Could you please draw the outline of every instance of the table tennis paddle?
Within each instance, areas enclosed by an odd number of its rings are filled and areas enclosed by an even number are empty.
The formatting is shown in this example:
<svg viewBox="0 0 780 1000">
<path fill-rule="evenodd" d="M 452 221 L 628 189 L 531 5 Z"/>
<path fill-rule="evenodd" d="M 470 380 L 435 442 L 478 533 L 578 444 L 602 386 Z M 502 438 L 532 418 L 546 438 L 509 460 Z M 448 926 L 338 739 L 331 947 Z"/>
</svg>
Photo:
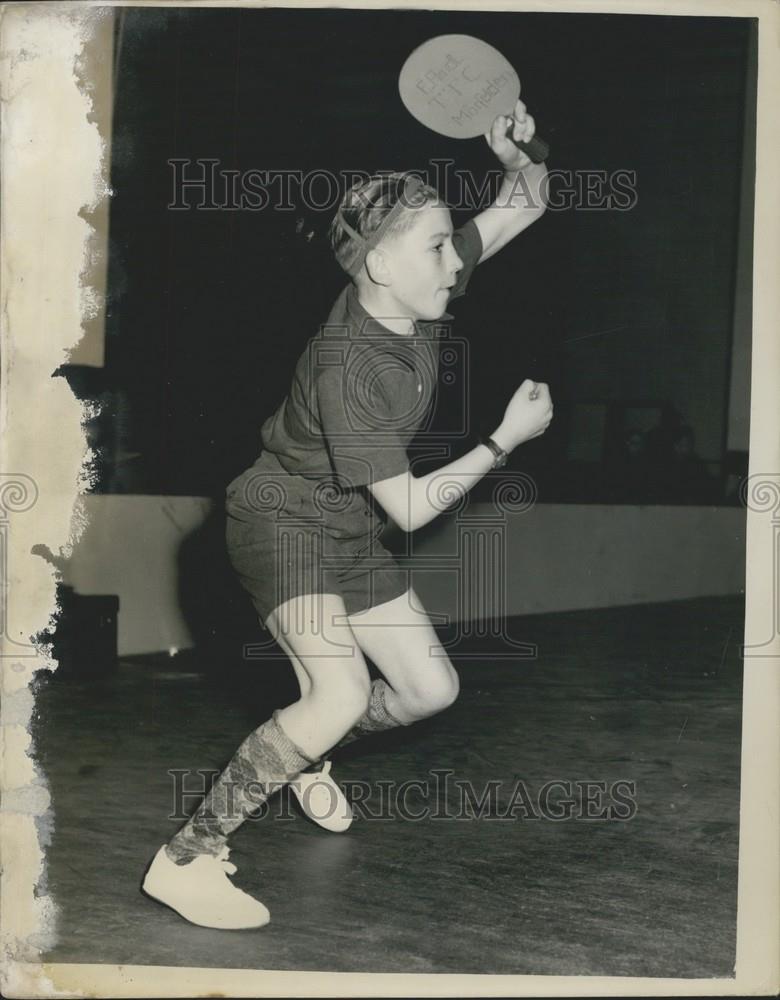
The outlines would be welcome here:
<svg viewBox="0 0 780 1000">
<path fill-rule="evenodd" d="M 433 37 L 414 50 L 404 63 L 399 76 L 399 91 L 401 99 L 409 112 L 424 125 L 439 134 L 453 138 L 472 138 L 489 132 L 495 117 L 500 114 L 512 116 L 520 93 L 520 81 L 513 67 L 496 48 L 470 35 L 450 34 Z M 515 143 L 534 163 L 543 162 L 549 154 L 549 145 L 536 134 L 529 143 L 519 142 Z M 507 134 L 511 140 L 512 125 Z"/>
</svg>

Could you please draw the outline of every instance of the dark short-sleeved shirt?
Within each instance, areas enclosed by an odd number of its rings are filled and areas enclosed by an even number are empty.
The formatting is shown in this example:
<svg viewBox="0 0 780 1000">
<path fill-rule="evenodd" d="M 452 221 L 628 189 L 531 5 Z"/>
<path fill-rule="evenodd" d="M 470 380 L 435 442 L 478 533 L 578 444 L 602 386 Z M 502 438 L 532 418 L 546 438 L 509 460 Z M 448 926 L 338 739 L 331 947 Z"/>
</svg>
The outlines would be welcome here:
<svg viewBox="0 0 780 1000">
<path fill-rule="evenodd" d="M 434 322 L 417 321 L 410 336 L 396 334 L 367 312 L 360 302 L 354 285 L 348 285 L 338 297 L 326 321 L 298 359 L 288 396 L 261 427 L 262 452 L 255 464 L 228 486 L 229 496 L 243 492 L 245 508 L 265 509 L 252 500 L 276 490 L 279 504 L 296 513 L 313 502 L 322 525 L 333 538 L 353 539 L 380 534 L 385 520 L 363 488 L 370 483 L 397 476 L 409 469 L 407 447 L 426 421 L 436 392 L 440 343 L 452 317 L 448 312 Z M 453 234 L 453 244 L 463 264 L 450 295 L 450 301 L 463 294 L 484 247 L 473 219 Z"/>
</svg>

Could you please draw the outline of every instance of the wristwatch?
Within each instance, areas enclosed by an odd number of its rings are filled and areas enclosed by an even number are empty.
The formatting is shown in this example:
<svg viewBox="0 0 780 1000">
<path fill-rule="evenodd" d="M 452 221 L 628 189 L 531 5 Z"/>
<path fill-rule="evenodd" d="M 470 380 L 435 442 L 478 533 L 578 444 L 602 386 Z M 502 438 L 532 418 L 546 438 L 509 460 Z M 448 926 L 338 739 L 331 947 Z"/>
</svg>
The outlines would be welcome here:
<svg viewBox="0 0 780 1000">
<path fill-rule="evenodd" d="M 491 469 L 501 468 L 507 463 L 508 454 L 490 437 L 482 437 L 481 442 L 494 454 L 494 461 Z"/>
</svg>

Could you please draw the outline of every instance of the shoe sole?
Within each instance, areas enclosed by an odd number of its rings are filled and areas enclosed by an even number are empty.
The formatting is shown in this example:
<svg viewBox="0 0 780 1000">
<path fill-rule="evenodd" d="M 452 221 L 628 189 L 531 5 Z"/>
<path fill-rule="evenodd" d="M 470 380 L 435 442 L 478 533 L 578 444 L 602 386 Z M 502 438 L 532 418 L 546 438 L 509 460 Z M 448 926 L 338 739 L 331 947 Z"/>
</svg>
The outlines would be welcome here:
<svg viewBox="0 0 780 1000">
<path fill-rule="evenodd" d="M 192 919 L 179 911 L 175 906 L 158 896 L 157 896 L 146 887 L 146 878 L 153 863 L 153 860 L 148 867 L 143 880 L 139 888 L 141 894 L 153 901 L 169 909 L 182 919 L 194 926 L 202 927 L 207 929 L 221 931 L 227 931 L 256 930 L 266 926 L 270 921 L 270 915 L 266 920 L 261 923 L 236 927 L 217 926 L 200 922 Z"/>
<path fill-rule="evenodd" d="M 222 931 L 229 931 L 233 932 L 245 930 L 256 930 L 266 926 L 270 922 L 270 918 L 259 924 L 238 926 L 236 927 L 216 926 L 212 924 L 202 923 L 191 918 L 180 912 L 176 907 L 155 895 L 144 887 L 142 885 L 140 890 L 143 895 L 152 900 L 169 909 L 189 924 L 211 930 Z"/>
</svg>

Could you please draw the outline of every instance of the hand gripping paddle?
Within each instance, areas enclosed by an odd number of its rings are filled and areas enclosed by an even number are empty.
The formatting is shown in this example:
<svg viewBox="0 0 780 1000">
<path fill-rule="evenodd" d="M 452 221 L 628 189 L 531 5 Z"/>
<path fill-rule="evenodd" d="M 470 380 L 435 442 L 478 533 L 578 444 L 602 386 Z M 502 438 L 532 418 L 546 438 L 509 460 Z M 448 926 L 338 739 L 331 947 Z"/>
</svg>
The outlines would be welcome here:
<svg viewBox="0 0 780 1000">
<path fill-rule="evenodd" d="M 399 95 L 409 112 L 424 125 L 439 134 L 453 138 L 472 138 L 489 132 L 495 117 L 500 114 L 512 116 L 521 90 L 518 75 L 503 55 L 490 45 L 472 36 L 456 34 L 433 37 L 413 51 L 402 67 L 399 78 Z M 549 154 L 549 145 L 536 134 L 529 143 L 517 142 L 518 147 L 535 163 L 543 162 Z"/>
</svg>

